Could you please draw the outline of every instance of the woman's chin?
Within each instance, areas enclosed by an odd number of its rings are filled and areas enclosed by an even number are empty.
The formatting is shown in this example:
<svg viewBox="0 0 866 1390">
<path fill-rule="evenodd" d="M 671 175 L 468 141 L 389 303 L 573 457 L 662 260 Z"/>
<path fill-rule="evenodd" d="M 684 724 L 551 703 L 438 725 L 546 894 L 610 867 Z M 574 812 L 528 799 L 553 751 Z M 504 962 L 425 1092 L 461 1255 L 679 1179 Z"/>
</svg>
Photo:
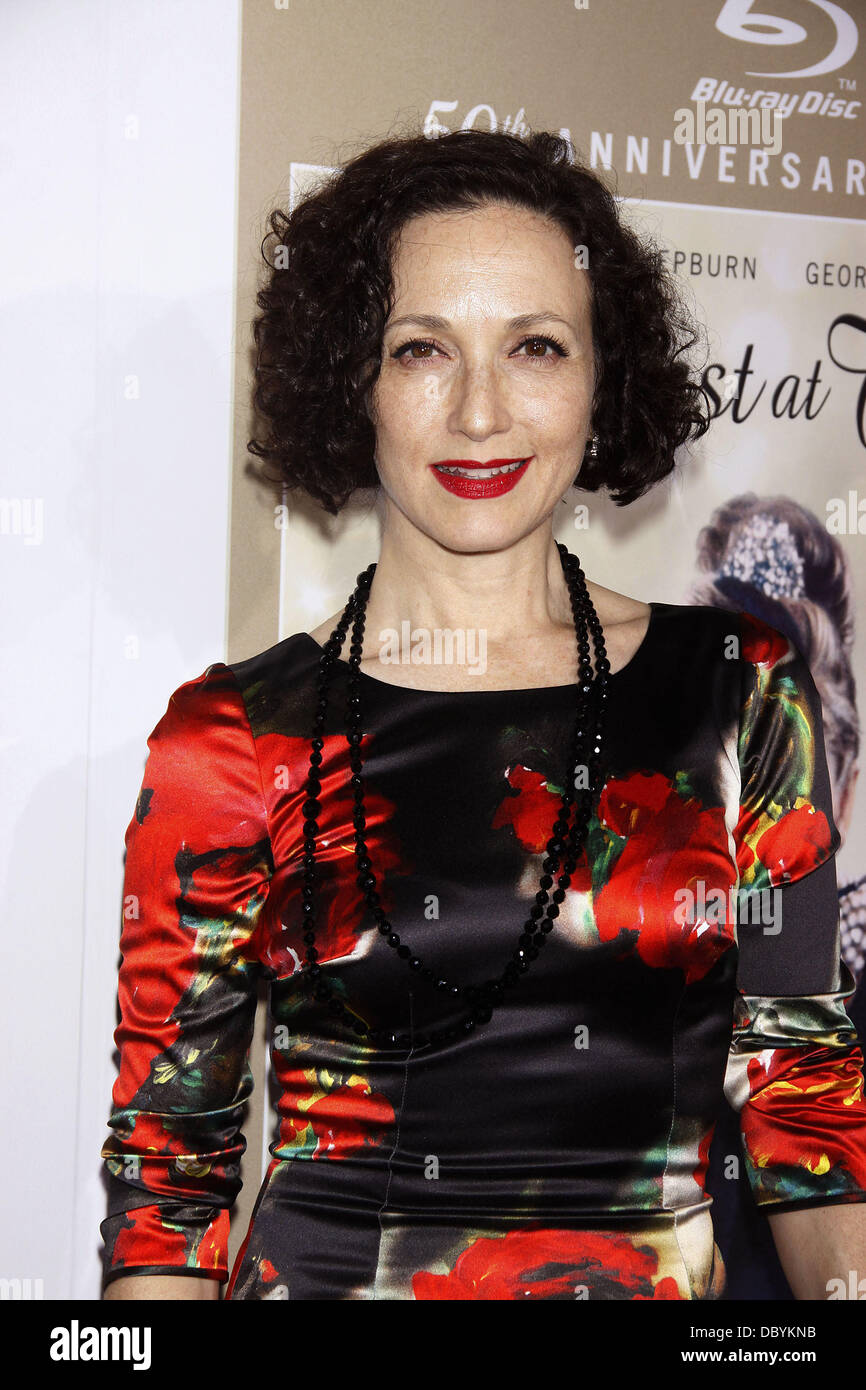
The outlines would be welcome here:
<svg viewBox="0 0 866 1390">
<path fill-rule="evenodd" d="M 482 553 L 507 549 L 540 527 L 552 524 L 553 515 L 562 498 L 560 493 L 540 499 L 537 495 L 518 495 L 518 490 L 495 499 L 462 499 L 443 491 L 441 496 L 435 492 L 401 498 L 396 492 L 379 493 L 383 508 L 380 517 L 384 536 L 391 528 L 392 521 L 402 544 L 406 539 L 405 523 L 422 535 L 430 538 L 445 549 L 458 553 Z M 399 517 L 389 515 L 392 508 L 400 513 Z"/>
<path fill-rule="evenodd" d="M 496 518 L 484 518 L 469 517 L 457 523 L 434 525 L 428 520 L 422 529 L 445 549 L 458 553 L 491 553 L 506 549 L 522 540 L 534 527 L 527 527 L 526 517 Z"/>
</svg>

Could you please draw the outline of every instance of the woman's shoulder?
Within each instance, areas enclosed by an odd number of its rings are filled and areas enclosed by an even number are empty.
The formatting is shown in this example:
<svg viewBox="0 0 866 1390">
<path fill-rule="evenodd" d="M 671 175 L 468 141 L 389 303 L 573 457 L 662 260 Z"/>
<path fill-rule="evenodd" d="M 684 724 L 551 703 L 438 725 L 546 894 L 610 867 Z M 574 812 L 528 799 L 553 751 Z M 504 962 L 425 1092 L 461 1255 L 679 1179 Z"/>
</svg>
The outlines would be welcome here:
<svg viewBox="0 0 866 1390">
<path fill-rule="evenodd" d="M 656 621 L 671 641 L 680 641 L 685 656 L 691 650 L 713 649 L 725 660 L 737 658 L 751 664 L 764 664 L 798 652 L 795 637 L 758 615 L 741 609 L 729 609 L 702 603 L 681 603 L 653 599 L 650 603 Z"/>
<path fill-rule="evenodd" d="M 794 636 L 763 618 L 741 609 L 727 609 L 708 604 L 650 600 L 651 616 L 645 648 L 655 670 L 654 686 L 660 699 L 675 698 L 678 692 L 724 692 L 724 701 L 743 701 L 752 687 L 764 688 L 785 676 L 807 686 L 810 675 Z"/>
<path fill-rule="evenodd" d="M 782 618 L 782 625 L 747 610 L 722 608 L 712 605 L 653 601 L 653 642 L 651 648 L 657 670 L 654 693 L 657 700 L 678 709 L 697 699 L 701 706 L 715 710 L 726 727 L 735 718 L 744 732 L 777 708 L 796 708 L 813 723 L 821 703 L 810 668 L 797 640 L 796 630 Z"/>
<path fill-rule="evenodd" d="M 164 711 L 147 739 L 149 748 L 180 763 L 185 757 L 224 759 L 234 752 L 248 758 L 251 749 L 250 736 L 270 732 L 297 733 L 308 737 L 310 701 L 314 698 L 319 649 L 307 633 L 297 633 L 243 660 L 229 663 L 223 660 L 213 660 L 198 674 L 184 680 L 171 691 Z"/>
<path fill-rule="evenodd" d="M 663 651 L 684 669 L 695 664 L 729 661 L 742 655 L 744 613 L 705 604 L 693 604 L 662 600 L 649 600 L 649 606 L 652 610 L 651 623 L 659 649 Z"/>
<path fill-rule="evenodd" d="M 309 738 L 310 710 L 314 703 L 321 648 L 308 632 L 296 632 L 267 648 L 246 658 L 229 663 L 226 668 L 235 682 L 254 736 L 272 732 Z"/>
<path fill-rule="evenodd" d="M 298 631 L 266 648 L 245 658 L 226 664 L 242 688 L 248 686 L 253 682 L 272 680 L 282 683 L 294 679 L 302 679 L 315 668 L 321 655 L 321 648 L 310 633 Z"/>
<path fill-rule="evenodd" d="M 728 637 L 739 640 L 742 633 L 741 623 L 745 616 L 738 610 L 729 610 L 708 604 L 667 601 L 659 599 L 642 600 L 596 584 L 589 584 L 590 595 L 605 632 L 618 639 L 625 649 L 642 629 L 651 628 L 655 642 L 680 652 L 685 660 L 696 654 L 707 655 Z"/>
</svg>

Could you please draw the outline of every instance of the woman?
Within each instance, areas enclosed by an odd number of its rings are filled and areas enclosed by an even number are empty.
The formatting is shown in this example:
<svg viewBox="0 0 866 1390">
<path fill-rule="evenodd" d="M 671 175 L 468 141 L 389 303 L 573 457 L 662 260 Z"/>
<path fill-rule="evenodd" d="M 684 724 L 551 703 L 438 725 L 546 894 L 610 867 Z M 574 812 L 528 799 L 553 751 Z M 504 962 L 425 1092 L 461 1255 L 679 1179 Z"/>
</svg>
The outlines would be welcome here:
<svg viewBox="0 0 866 1390">
<path fill-rule="evenodd" d="M 383 545 L 342 612 L 242 663 L 213 665 L 177 690 L 156 730 L 127 846 L 125 896 L 141 909 L 123 928 L 119 1075 L 104 1155 L 112 1194 L 104 1232 L 106 1297 L 214 1297 L 225 1280 L 227 1299 L 713 1299 L 725 1286 L 702 1177 L 729 1053 L 755 1195 L 769 1212 L 788 1275 L 804 1296 L 826 1296 L 824 1282 L 861 1253 L 866 1185 L 866 1108 L 856 1090 L 862 1061 L 844 1011 L 832 855 L 837 850 L 817 697 L 801 654 L 776 630 L 717 610 L 636 600 L 589 581 L 551 532 L 554 507 L 573 482 L 627 504 L 671 472 L 676 448 L 707 430 L 706 403 L 683 358 L 693 339 L 655 251 L 621 225 L 613 198 L 557 137 L 462 133 L 385 141 L 353 160 L 290 215 L 274 214 L 275 267 L 259 299 L 257 403 L 269 433 L 250 447 L 334 514 L 357 487 L 378 486 Z M 229 1278 L 225 1245 L 237 1178 L 257 980 L 269 978 L 280 1131 L 247 1234 Z M 784 927 L 737 927 L 729 910 L 736 886 L 761 886 L 766 848 L 784 842 Z M 788 1145 L 769 1169 L 762 1158 L 767 1134 Z"/>
</svg>

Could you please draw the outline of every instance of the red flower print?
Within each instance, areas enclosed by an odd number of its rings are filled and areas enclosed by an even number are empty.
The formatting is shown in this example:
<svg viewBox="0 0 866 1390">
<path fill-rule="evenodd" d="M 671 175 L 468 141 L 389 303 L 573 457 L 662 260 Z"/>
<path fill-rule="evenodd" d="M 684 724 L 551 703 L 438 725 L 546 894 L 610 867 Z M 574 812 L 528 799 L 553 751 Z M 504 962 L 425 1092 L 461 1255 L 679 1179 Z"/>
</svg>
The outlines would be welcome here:
<svg viewBox="0 0 866 1390">
<path fill-rule="evenodd" d="M 790 645 L 787 638 L 763 621 L 744 611 L 741 615 L 742 629 L 742 655 L 745 660 L 770 669 L 788 650 Z"/>
<path fill-rule="evenodd" d="M 129 1263 L 131 1258 L 136 1264 L 151 1264 L 182 1265 L 186 1262 L 186 1239 L 183 1231 L 172 1229 L 163 1224 L 159 1209 L 152 1207 L 139 1207 L 127 1213 L 128 1226 L 119 1231 L 113 1250 L 112 1261 L 119 1266 Z"/>
<path fill-rule="evenodd" d="M 513 1231 L 500 1238 L 479 1237 L 461 1253 L 451 1273 L 441 1275 L 420 1271 L 413 1275 L 412 1284 L 415 1300 L 486 1301 L 528 1298 L 574 1298 L 581 1287 L 602 1294 L 614 1287 L 627 1290 L 633 1300 L 678 1300 L 680 1296 L 676 1280 L 669 1275 L 652 1284 L 658 1268 L 658 1254 L 645 1240 L 637 1248 L 629 1238 L 601 1232 L 543 1229 Z"/>
<path fill-rule="evenodd" d="M 510 827 L 521 846 L 532 854 L 545 854 L 547 842 L 551 837 L 553 825 L 561 808 L 561 789 L 549 783 L 538 773 L 519 764 L 508 768 L 506 774 L 507 781 L 516 794 L 506 797 L 497 808 L 491 822 L 492 829 Z M 587 893 L 591 885 L 591 876 L 585 849 L 581 849 L 571 881 L 571 891 Z"/>
<path fill-rule="evenodd" d="M 803 798 L 799 798 L 796 807 L 783 816 L 760 835 L 756 844 L 757 857 L 768 870 L 771 885 L 775 886 L 790 880 L 793 870 L 798 878 L 823 863 L 831 854 L 831 836 L 829 823 L 825 814 Z"/>
<path fill-rule="evenodd" d="M 516 794 L 506 797 L 497 808 L 491 823 L 493 829 L 511 826 L 522 847 L 536 854 L 544 852 L 561 804 L 561 788 L 553 789 L 540 774 L 522 765 L 508 767 L 506 775 L 509 785 Z"/>
<path fill-rule="evenodd" d="M 602 790 L 597 811 L 599 823 L 623 841 L 614 870 L 594 894 L 593 908 L 600 939 L 612 942 L 625 928 L 636 933 L 634 948 L 647 965 L 657 968 L 680 968 L 685 974 L 687 983 L 702 978 L 733 943 L 734 931 L 729 893 L 736 880 L 735 866 L 721 848 L 727 842 L 723 807 L 704 807 L 697 798 L 680 796 L 667 778 L 657 773 L 633 773 L 621 779 L 611 779 Z M 713 892 L 725 895 L 720 910 L 699 915 L 700 883 L 709 902 Z M 685 888 L 694 892 L 696 911 L 681 912 L 678 894 Z"/>
<path fill-rule="evenodd" d="M 157 1265 L 178 1266 L 224 1271 L 229 1227 L 229 1212 L 223 1208 L 207 1226 L 191 1238 L 190 1228 L 173 1226 L 170 1218 L 156 1205 L 135 1208 L 126 1213 L 126 1225 L 119 1230 L 113 1247 L 111 1261 L 112 1267 Z"/>
<path fill-rule="evenodd" d="M 699 1145 L 698 1156 L 698 1163 L 693 1172 L 694 1179 L 699 1188 L 704 1192 L 707 1171 L 709 1163 L 710 1151 L 713 1134 L 716 1126 L 714 1121 L 701 1140 Z"/>
<path fill-rule="evenodd" d="M 747 1070 L 751 1095 L 741 1114 L 743 1137 L 753 1163 L 761 1170 L 779 1165 L 804 1168 L 817 1177 L 838 1166 L 851 1175 L 853 1187 L 866 1188 L 866 1158 L 861 1139 L 865 1110 L 863 1095 L 863 1057 L 856 1045 L 843 1059 L 836 1048 L 791 1049 L 781 1048 L 764 1051 L 749 1059 Z"/>
<path fill-rule="evenodd" d="M 801 796 L 794 807 L 774 822 L 768 815 L 757 820 L 750 811 L 742 807 L 735 834 L 737 845 L 737 863 L 741 877 L 744 881 L 754 866 L 766 870 L 768 885 L 774 887 L 801 877 L 825 862 L 834 847 L 827 815 Z M 762 831 L 756 827 L 762 824 L 767 827 Z"/>
<path fill-rule="evenodd" d="M 598 854 L 595 865 L 609 865 L 605 876 L 593 885 L 585 848 L 580 854 L 569 892 L 593 892 L 592 905 L 600 940 L 613 941 L 625 930 L 634 935 L 627 943 L 651 967 L 683 969 L 688 983 L 704 976 L 733 941 L 734 915 L 728 895 L 736 880 L 735 866 L 720 848 L 728 842 L 723 807 L 704 807 L 696 798 L 679 795 L 669 779 L 659 773 L 634 773 L 606 781 L 597 803 L 596 821 L 612 842 L 610 855 Z M 549 839 L 560 795 L 541 775 L 520 765 L 508 769 L 508 783 L 519 792 L 501 802 L 491 822 L 494 828 L 510 825 L 522 846 L 535 853 L 542 853 Z M 683 900 L 675 895 L 688 888 L 697 895 L 701 879 L 707 901 L 713 891 L 724 895 L 722 907 L 707 914 L 677 912 Z"/>
<path fill-rule="evenodd" d="M 356 949 L 367 906 L 357 881 L 353 791 L 349 780 L 352 774 L 345 735 L 323 735 L 320 802 L 316 855 L 317 894 L 316 943 L 320 964 L 348 956 Z M 306 951 L 301 914 L 303 816 L 309 755 L 309 740 L 265 734 L 258 739 L 263 768 L 286 764 L 286 743 L 294 744 L 298 759 L 292 761 L 291 814 L 287 819 L 291 829 L 291 842 L 276 847 L 281 857 L 280 878 L 286 882 L 286 892 L 271 895 L 282 902 L 282 923 L 263 911 L 251 944 L 263 962 L 284 979 L 299 970 Z M 364 779 L 365 837 L 375 869 L 382 909 L 387 913 L 393 911 L 393 898 L 386 876 L 395 869 L 410 873 L 413 867 L 402 847 L 396 842 L 392 826 L 394 805 Z M 365 735 L 360 745 L 363 758 L 370 737 Z"/>
<path fill-rule="evenodd" d="M 296 1157 L 301 1152 L 305 1157 L 338 1159 L 381 1145 L 389 1138 L 396 1120 L 394 1109 L 386 1096 L 373 1091 L 366 1078 L 352 1074 L 344 1083 L 327 1073 L 287 1067 L 279 1051 L 273 1050 L 273 1066 L 281 1091 L 278 1107 L 281 1116 L 279 1145 L 274 1157 Z"/>
</svg>

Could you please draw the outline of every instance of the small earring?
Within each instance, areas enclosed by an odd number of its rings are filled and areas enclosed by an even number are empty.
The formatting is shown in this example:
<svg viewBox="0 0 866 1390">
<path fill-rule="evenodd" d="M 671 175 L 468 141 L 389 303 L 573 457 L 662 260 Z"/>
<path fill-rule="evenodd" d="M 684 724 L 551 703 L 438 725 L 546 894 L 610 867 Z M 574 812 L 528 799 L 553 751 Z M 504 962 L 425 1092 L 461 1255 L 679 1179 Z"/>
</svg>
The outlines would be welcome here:
<svg viewBox="0 0 866 1390">
<path fill-rule="evenodd" d="M 594 459 L 598 457 L 598 440 L 597 435 L 592 435 L 585 452 L 587 457 Z"/>
</svg>

